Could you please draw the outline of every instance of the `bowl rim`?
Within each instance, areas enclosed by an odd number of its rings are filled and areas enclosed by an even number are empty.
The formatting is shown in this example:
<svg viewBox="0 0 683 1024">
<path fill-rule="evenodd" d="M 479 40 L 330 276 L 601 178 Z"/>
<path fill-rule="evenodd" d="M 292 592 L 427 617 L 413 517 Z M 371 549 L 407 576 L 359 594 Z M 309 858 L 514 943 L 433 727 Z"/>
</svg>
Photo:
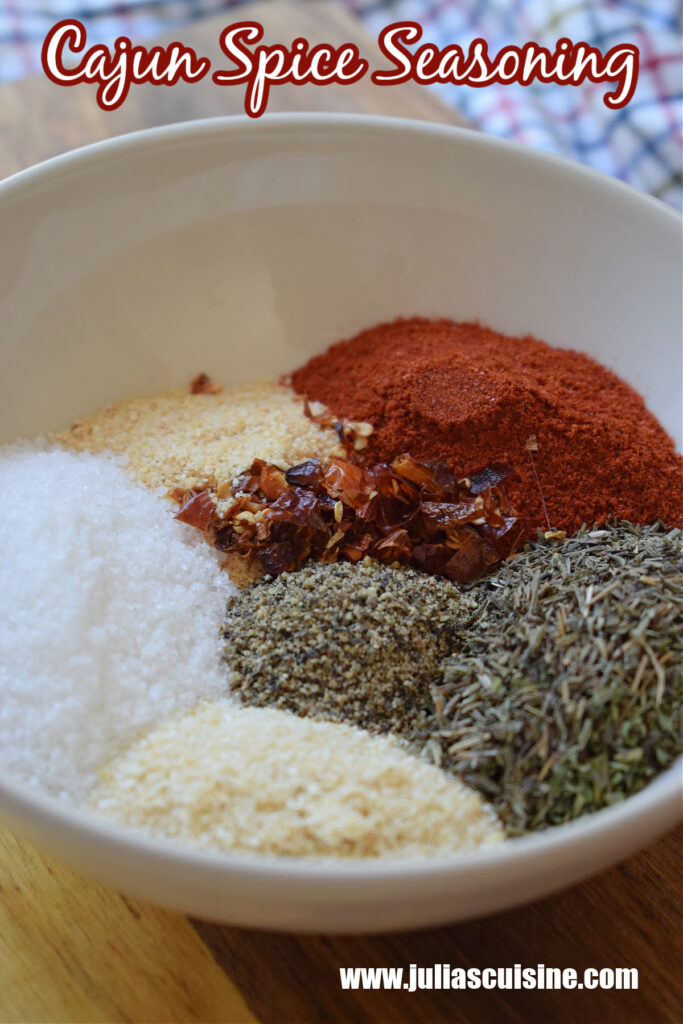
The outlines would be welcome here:
<svg viewBox="0 0 683 1024">
<path fill-rule="evenodd" d="M 66 831 L 83 846 L 123 855 L 134 854 L 149 864 L 196 869 L 217 880 L 226 875 L 271 881 L 315 879 L 330 882 L 407 880 L 425 876 L 453 880 L 462 875 L 535 862 L 540 863 L 561 852 L 566 855 L 593 840 L 617 835 L 644 818 L 655 817 L 659 833 L 674 825 L 683 814 L 683 756 L 639 792 L 614 805 L 562 825 L 466 853 L 457 853 L 399 858 L 390 857 L 347 860 L 328 858 L 298 858 L 237 851 L 211 852 L 169 840 L 153 838 L 46 795 L 4 774 L 0 776 L 0 813 L 8 812 L 14 822 Z M 562 178 L 612 199 L 617 199 L 659 219 L 661 228 L 681 230 L 681 216 L 666 204 L 606 174 L 560 156 L 468 128 L 411 119 L 359 114 L 298 112 L 267 114 L 257 120 L 241 115 L 200 119 L 134 131 L 76 148 L 19 171 L 0 181 L 0 207 L 26 196 L 46 183 L 48 187 L 77 168 L 91 169 L 115 157 L 125 157 L 144 148 L 149 152 L 169 146 L 231 135 L 328 130 L 339 132 L 400 135 L 455 143 L 461 147 L 483 149 Z"/>
<path fill-rule="evenodd" d="M 28 188 L 38 186 L 44 178 L 55 180 L 55 174 L 66 173 L 77 167 L 90 167 L 114 156 L 123 157 L 141 147 L 151 150 L 171 143 L 190 142 L 200 134 L 206 139 L 223 137 L 227 133 L 254 135 L 264 131 L 270 134 L 306 129 L 312 133 L 326 128 L 337 131 L 364 132 L 374 137 L 379 131 L 385 134 L 422 136 L 443 141 L 456 141 L 461 147 L 487 149 L 526 164 L 535 164 L 552 173 L 595 188 L 606 195 L 639 204 L 642 208 L 680 228 L 683 224 L 683 216 L 663 201 L 605 173 L 568 158 L 509 139 L 502 138 L 471 128 L 415 119 L 371 114 L 303 111 L 267 113 L 256 119 L 243 114 L 194 119 L 127 132 L 68 150 L 22 169 L 0 180 L 0 205 Z"/>
<path fill-rule="evenodd" d="M 8 809 L 13 816 L 34 825 L 67 828 L 72 838 L 92 848 L 107 848 L 110 853 L 127 854 L 134 853 L 150 863 L 162 861 L 168 867 L 195 868 L 214 877 L 225 874 L 291 880 L 308 878 L 329 881 L 412 879 L 422 876 L 454 878 L 484 869 L 509 868 L 518 863 L 545 862 L 555 854 L 564 853 L 611 834 L 620 833 L 643 817 L 653 815 L 661 820 L 660 834 L 675 825 L 683 813 L 683 755 L 642 790 L 616 804 L 563 824 L 472 851 L 420 856 L 341 859 L 271 855 L 241 851 L 209 851 L 175 840 L 153 837 L 129 827 L 116 825 L 104 817 L 38 792 L 22 782 L 0 776 L 0 813 Z"/>
</svg>

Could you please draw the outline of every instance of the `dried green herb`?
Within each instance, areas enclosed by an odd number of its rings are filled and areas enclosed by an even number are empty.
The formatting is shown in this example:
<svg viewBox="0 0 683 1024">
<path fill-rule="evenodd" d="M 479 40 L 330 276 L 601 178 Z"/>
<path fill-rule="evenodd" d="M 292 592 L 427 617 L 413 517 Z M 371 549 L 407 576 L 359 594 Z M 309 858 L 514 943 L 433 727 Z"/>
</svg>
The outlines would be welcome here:
<svg viewBox="0 0 683 1024">
<path fill-rule="evenodd" d="M 493 577 L 465 588 L 477 604 L 476 612 L 459 623 L 454 654 L 445 660 L 442 680 L 434 691 L 438 714 L 438 761 L 488 797 L 512 835 L 566 822 L 616 802 L 642 789 L 658 773 L 670 766 L 682 749 L 680 707 L 683 694 L 683 530 L 668 530 L 660 524 L 640 528 L 621 521 L 609 529 L 581 531 L 561 545 L 541 537 L 530 549 L 510 560 Z"/>
</svg>

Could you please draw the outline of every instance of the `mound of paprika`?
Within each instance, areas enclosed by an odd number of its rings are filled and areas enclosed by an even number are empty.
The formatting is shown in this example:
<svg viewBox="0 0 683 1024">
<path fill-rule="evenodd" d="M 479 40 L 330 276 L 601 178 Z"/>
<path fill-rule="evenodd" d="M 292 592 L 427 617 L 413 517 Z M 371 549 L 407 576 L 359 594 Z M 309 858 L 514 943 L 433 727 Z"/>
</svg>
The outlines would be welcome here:
<svg viewBox="0 0 683 1024">
<path fill-rule="evenodd" d="M 339 417 L 372 422 L 374 429 L 363 458 L 390 461 L 403 451 L 422 461 L 444 461 L 462 478 L 493 462 L 508 462 L 517 474 L 505 484 L 528 537 L 548 527 L 572 533 L 585 522 L 601 524 L 615 516 L 645 525 L 660 519 L 669 527 L 683 525 L 683 463 L 671 440 L 634 389 L 598 363 L 579 352 L 554 348 L 531 337 L 508 337 L 473 322 L 458 324 L 444 320 L 408 319 L 380 325 L 334 345 L 291 375 L 294 388 L 309 399 L 322 402 Z"/>
</svg>

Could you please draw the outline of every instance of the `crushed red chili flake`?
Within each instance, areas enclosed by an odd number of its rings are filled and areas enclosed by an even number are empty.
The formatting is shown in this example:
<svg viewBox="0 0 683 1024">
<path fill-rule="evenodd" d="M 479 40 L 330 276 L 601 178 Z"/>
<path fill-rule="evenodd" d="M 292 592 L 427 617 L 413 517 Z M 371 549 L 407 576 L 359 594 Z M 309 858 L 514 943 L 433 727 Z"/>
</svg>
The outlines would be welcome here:
<svg viewBox="0 0 683 1024">
<path fill-rule="evenodd" d="M 475 473 L 470 478 L 470 490 L 472 494 L 478 494 L 489 488 L 494 487 L 508 476 L 512 469 L 506 464 L 497 462 L 491 464 Z"/>
<path fill-rule="evenodd" d="M 319 459 L 312 459 L 290 468 L 285 474 L 285 479 L 289 485 L 296 486 L 307 487 L 314 490 L 318 487 L 321 477 L 321 467 Z"/>
<path fill-rule="evenodd" d="M 180 510 L 174 518 L 203 531 L 207 530 L 211 523 L 213 514 L 215 510 L 215 506 L 208 492 L 204 490 L 192 495 L 185 500 Z"/>
<path fill-rule="evenodd" d="M 406 453 L 390 463 L 363 467 L 339 457 L 324 465 L 316 458 L 285 470 L 258 459 L 233 485 L 233 501 L 222 514 L 206 491 L 195 494 L 177 491 L 173 497 L 184 506 L 176 517 L 206 532 L 217 549 L 259 561 L 264 570 L 272 576 L 301 567 L 309 558 L 326 562 L 358 561 L 367 556 L 382 562 L 406 565 L 462 583 L 476 579 L 516 549 L 521 531 L 501 484 L 512 468 L 499 464 L 481 470 L 474 478 L 480 491 L 474 491 L 469 480 L 457 481 L 446 465 L 420 463 Z"/>
<path fill-rule="evenodd" d="M 323 404 L 316 402 L 310 402 L 305 398 L 304 405 L 304 411 L 308 418 L 323 428 L 331 428 L 335 430 L 347 454 L 358 452 L 367 447 L 368 441 L 374 429 L 371 423 L 337 418 Z M 291 379 L 285 375 L 280 382 L 291 387 Z"/>
<path fill-rule="evenodd" d="M 223 390 L 222 386 L 215 384 L 207 374 L 202 372 L 195 376 L 191 382 L 190 389 L 191 394 L 219 394 Z"/>
</svg>

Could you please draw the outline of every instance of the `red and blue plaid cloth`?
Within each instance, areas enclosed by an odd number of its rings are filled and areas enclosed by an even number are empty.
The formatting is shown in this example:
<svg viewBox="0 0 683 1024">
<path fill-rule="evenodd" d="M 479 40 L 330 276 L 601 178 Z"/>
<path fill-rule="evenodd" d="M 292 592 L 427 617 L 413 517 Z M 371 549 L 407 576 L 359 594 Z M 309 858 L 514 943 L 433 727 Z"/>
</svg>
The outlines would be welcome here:
<svg viewBox="0 0 683 1024">
<path fill-rule="evenodd" d="M 363 21 L 372 35 L 393 21 L 416 20 L 424 27 L 423 39 L 441 46 L 454 42 L 466 48 L 474 37 L 486 38 L 491 54 L 505 45 L 535 40 L 553 49 L 557 38 L 566 37 L 591 43 L 603 52 L 624 41 L 640 47 L 640 72 L 635 96 L 626 107 L 612 112 L 601 101 L 608 86 L 585 83 L 578 87 L 545 84 L 494 86 L 478 89 L 465 86 L 433 86 L 480 129 L 582 161 L 644 190 L 679 208 L 682 204 L 683 78 L 681 6 L 678 0 L 343 0 L 347 8 Z M 226 13 L 226 24 L 237 19 L 238 0 L 0 0 L 0 82 L 40 71 L 40 47 L 47 30 L 60 18 L 75 17 L 85 22 L 89 43 L 110 43 L 122 33 L 140 42 L 166 31 L 179 31 L 186 22 L 209 14 Z"/>
</svg>

